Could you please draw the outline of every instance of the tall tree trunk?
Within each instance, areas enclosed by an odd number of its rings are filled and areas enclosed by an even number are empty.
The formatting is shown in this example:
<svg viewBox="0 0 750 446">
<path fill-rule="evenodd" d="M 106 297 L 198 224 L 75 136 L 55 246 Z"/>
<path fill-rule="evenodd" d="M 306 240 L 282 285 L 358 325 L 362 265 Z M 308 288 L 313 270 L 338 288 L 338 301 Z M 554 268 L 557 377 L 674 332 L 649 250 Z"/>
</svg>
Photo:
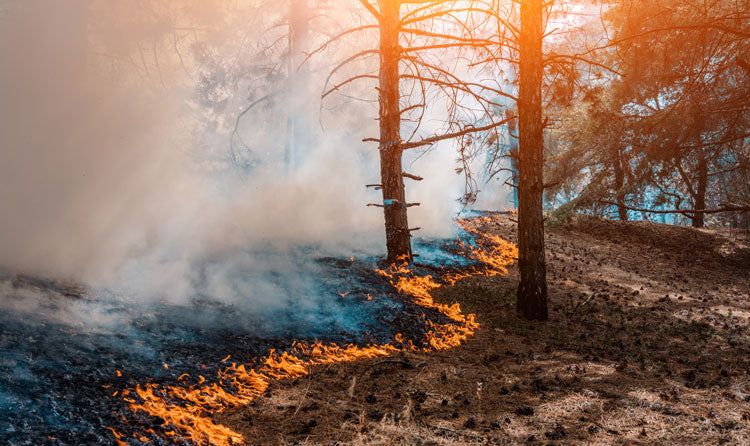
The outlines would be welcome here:
<svg viewBox="0 0 750 446">
<path fill-rule="evenodd" d="M 697 178 L 697 184 L 694 202 L 694 208 L 698 210 L 706 210 L 706 196 L 708 181 L 708 164 L 705 153 L 701 150 L 698 153 Z M 692 226 L 698 228 L 703 228 L 705 223 L 704 222 L 705 214 L 701 213 L 696 213 L 691 216 Z"/>
<path fill-rule="evenodd" d="M 400 7 L 400 0 L 379 0 L 380 12 L 380 38 L 379 105 L 381 181 L 384 211 L 387 252 L 387 259 L 392 262 L 402 259 L 411 262 L 412 256 L 403 178 L 400 127 L 401 122 L 400 113 L 399 67 L 400 53 L 399 49 Z"/>
<path fill-rule="evenodd" d="M 300 101 L 303 94 L 300 76 L 298 72 L 299 65 L 303 59 L 309 37 L 310 9 L 308 5 L 308 0 L 290 0 L 288 15 L 289 27 L 288 31 L 287 88 L 287 139 L 284 157 L 284 165 L 286 172 L 293 171 L 301 162 L 301 142 L 305 140 L 306 133 L 304 114 L 300 109 L 305 106 L 305 101 Z"/>
<path fill-rule="evenodd" d="M 519 199 L 518 222 L 520 284 L 517 295 L 517 310 L 523 318 L 538 320 L 548 320 L 546 272 L 543 218 L 543 138 L 542 105 L 543 56 L 542 51 L 543 29 L 543 0 L 521 0 L 521 34 L 519 40 L 520 58 L 519 81 Z"/>
<path fill-rule="evenodd" d="M 615 176 L 615 182 L 616 198 L 619 220 L 622 221 L 628 221 L 628 216 L 627 210 L 625 207 L 625 195 L 624 191 L 625 177 L 622 155 L 622 151 L 619 147 L 614 150 L 614 157 L 613 168 Z"/>
</svg>

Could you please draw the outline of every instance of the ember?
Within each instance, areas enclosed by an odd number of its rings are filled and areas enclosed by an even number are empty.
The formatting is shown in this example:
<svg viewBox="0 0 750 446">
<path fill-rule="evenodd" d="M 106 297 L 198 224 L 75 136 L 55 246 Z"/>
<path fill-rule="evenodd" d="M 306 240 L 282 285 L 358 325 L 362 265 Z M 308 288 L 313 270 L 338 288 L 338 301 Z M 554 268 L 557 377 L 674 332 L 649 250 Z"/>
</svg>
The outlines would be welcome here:
<svg viewBox="0 0 750 446">
<path fill-rule="evenodd" d="M 0 280 L 3 310 L 0 314 L 0 418 L 0 444 L 48 444 L 54 436 L 54 444 L 87 444 L 138 441 L 142 436 L 159 445 L 173 436 L 225 435 L 211 431 L 210 425 L 201 426 L 202 408 L 224 407 L 254 398 L 271 373 L 281 377 L 303 372 L 309 361 L 300 367 L 299 359 L 332 354 L 353 359 L 364 352 L 355 348 L 331 350 L 331 344 L 384 345 L 398 333 L 414 343 L 425 334 L 413 321 L 425 313 L 429 319 L 447 322 L 441 314 L 429 311 L 395 294 L 390 284 L 374 271 L 374 261 L 351 261 L 327 257 L 311 258 L 304 252 L 306 269 L 294 270 L 294 281 L 274 272 L 270 277 L 285 285 L 278 288 L 292 301 L 301 302 L 296 314 L 290 314 L 286 306 L 277 311 L 254 313 L 240 303 L 234 305 L 213 301 L 205 296 L 185 304 L 156 303 L 148 304 L 118 296 L 106 290 L 83 290 L 74 298 L 63 292 L 69 288 L 48 280 L 7 276 Z M 265 358 L 253 367 L 240 365 L 235 358 Z M 259 286 L 269 281 L 253 271 L 246 280 Z M 129 404 L 142 406 L 133 414 Z M 159 419 L 142 415 L 162 413 Z M 278 348 L 280 353 L 268 354 L 270 348 Z M 372 354 L 387 354 L 379 347 Z M 350 291 L 344 298 L 338 292 Z"/>
<path fill-rule="evenodd" d="M 539 439 L 589 442 L 750 443 L 747 380 L 747 267 L 750 263 L 750 1 L 642 0 L 584 1 L 362 0 L 207 1 L 0 0 L 0 445 L 176 444 L 224 446 L 253 443 L 373 444 L 535 442 Z"/>
<path fill-rule="evenodd" d="M 431 291 L 466 277 L 479 274 L 493 275 L 506 273 L 505 268 L 513 262 L 518 253 L 513 245 L 499 238 L 486 236 L 472 229 L 477 238 L 476 246 L 466 249 L 466 245 L 462 245 L 468 255 L 479 262 L 466 271 L 449 275 L 441 282 L 430 275 L 421 275 L 406 262 L 392 265 L 386 270 L 378 269 L 377 273 L 386 278 L 399 293 L 410 298 L 420 307 L 436 310 L 451 320 L 446 323 L 437 323 L 427 319 L 424 340 L 416 344 L 410 340 L 406 341 L 400 333 L 396 334 L 393 341 L 377 345 L 336 344 L 296 342 L 288 350 L 281 352 L 272 349 L 255 370 L 235 363 L 217 373 L 220 379 L 216 384 L 181 386 L 150 384 L 135 387 L 138 399 L 123 398 L 134 412 L 141 411 L 164 420 L 164 427 L 176 429 L 181 436 L 197 444 L 207 443 L 221 446 L 241 443 L 243 439 L 241 435 L 222 425 L 212 422 L 210 414 L 234 406 L 246 405 L 265 391 L 270 381 L 299 377 L 308 374 L 312 366 L 388 355 L 401 350 L 426 349 L 442 350 L 457 346 L 473 334 L 479 325 L 473 314 L 465 315 L 458 304 L 449 305 L 437 303 L 432 298 Z"/>
</svg>

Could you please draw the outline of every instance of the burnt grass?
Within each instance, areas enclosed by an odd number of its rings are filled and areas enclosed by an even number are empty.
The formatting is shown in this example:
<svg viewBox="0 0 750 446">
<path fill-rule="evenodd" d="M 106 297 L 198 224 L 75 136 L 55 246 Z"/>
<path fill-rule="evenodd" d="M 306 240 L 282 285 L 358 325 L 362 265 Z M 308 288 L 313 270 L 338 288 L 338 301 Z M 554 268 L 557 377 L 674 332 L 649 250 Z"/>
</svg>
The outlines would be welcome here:
<svg viewBox="0 0 750 446">
<path fill-rule="evenodd" d="M 588 218 L 547 230 L 548 279 L 551 321 L 544 323 L 522 321 L 516 318 L 514 293 L 518 279 L 515 267 L 506 276 L 469 278 L 435 292 L 438 301 L 460 302 L 464 311 L 477 313 L 482 328 L 461 347 L 442 352 L 406 353 L 398 356 L 318 367 L 307 377 L 273 383 L 265 395 L 248 406 L 216 414 L 214 419 L 244 434 L 247 444 L 736 444 L 750 444 L 750 252 L 747 233 L 716 232 L 641 222 L 615 222 Z M 476 228 L 516 241 L 515 225 L 511 216 L 492 215 L 474 220 Z"/>
<path fill-rule="evenodd" d="M 381 344 L 392 340 L 396 332 L 418 345 L 425 339 L 424 317 L 438 323 L 448 323 L 447 317 L 434 310 L 426 309 L 397 294 L 389 282 L 374 270 L 374 262 L 325 257 L 315 259 L 324 275 L 319 288 L 330 295 L 333 302 L 330 306 L 360 315 L 360 330 L 356 332 L 332 324 L 316 323 L 311 327 L 290 308 L 287 321 L 284 313 L 273 315 L 283 325 L 275 335 L 262 335 L 249 317 L 232 306 L 208 299 L 198 299 L 186 305 L 155 304 L 146 308 L 136 305 L 132 307 L 82 286 L 33 276 L 0 274 L 0 282 L 5 280 L 13 290 L 10 298 L 24 303 L 23 296 L 32 293 L 44 302 L 37 313 L 10 309 L 0 314 L 0 445 L 69 445 L 116 444 L 114 437 L 105 427 L 116 429 L 130 444 L 144 444 L 140 439 L 146 428 L 158 433 L 146 438 L 150 444 L 190 444 L 188 440 L 172 439 L 163 433 L 172 429 L 159 418 L 130 411 L 120 394 L 146 383 L 197 385 L 202 375 L 209 384 L 217 381 L 218 372 L 232 362 L 264 357 L 271 348 L 282 351 L 292 348 L 295 340 L 330 343 Z M 54 317 L 73 304 L 99 304 L 100 311 L 120 322 L 115 326 L 91 330 L 79 321 L 60 321 Z M 225 363 L 220 359 L 230 355 L 232 359 Z M 326 307 L 317 314 L 324 317 Z"/>
</svg>

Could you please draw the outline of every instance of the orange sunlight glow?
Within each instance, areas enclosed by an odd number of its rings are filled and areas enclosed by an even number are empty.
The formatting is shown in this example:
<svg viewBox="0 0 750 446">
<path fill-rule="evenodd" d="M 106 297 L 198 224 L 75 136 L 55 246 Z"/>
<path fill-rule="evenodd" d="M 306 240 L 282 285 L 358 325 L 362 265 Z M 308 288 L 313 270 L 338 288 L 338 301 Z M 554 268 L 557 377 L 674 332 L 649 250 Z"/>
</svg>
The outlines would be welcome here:
<svg viewBox="0 0 750 446">
<path fill-rule="evenodd" d="M 243 436 L 226 426 L 214 422 L 210 416 L 228 408 L 246 405 L 264 393 L 272 381 L 306 376 L 314 366 L 385 356 L 401 351 L 418 351 L 443 350 L 458 346 L 472 335 L 479 326 L 474 314 L 464 314 L 457 302 L 452 305 L 435 302 L 432 292 L 446 285 L 452 285 L 462 278 L 480 275 L 493 276 L 507 273 L 507 268 L 518 257 L 518 250 L 514 245 L 498 237 L 483 233 L 469 225 L 467 220 L 458 220 L 461 227 L 477 236 L 477 247 L 463 246 L 465 255 L 483 264 L 461 274 L 449 275 L 441 281 L 434 279 L 431 275 L 419 276 L 408 264 L 392 265 L 386 270 L 376 271 L 387 278 L 400 294 L 410 297 L 418 305 L 438 311 L 451 319 L 452 323 L 440 324 L 427 321 L 426 343 L 430 346 L 421 350 L 398 334 L 390 344 L 363 346 L 296 342 L 289 351 L 279 352 L 272 350 L 253 368 L 235 363 L 219 372 L 219 383 L 205 384 L 185 386 L 176 385 L 166 386 L 150 383 L 122 393 L 123 399 L 134 412 L 141 411 L 164 420 L 164 425 L 172 429 L 165 435 L 183 437 L 197 444 L 226 446 L 245 443 Z M 159 434 L 148 428 L 135 437 L 146 443 Z M 124 445 L 123 435 L 108 427 L 119 445 Z"/>
</svg>

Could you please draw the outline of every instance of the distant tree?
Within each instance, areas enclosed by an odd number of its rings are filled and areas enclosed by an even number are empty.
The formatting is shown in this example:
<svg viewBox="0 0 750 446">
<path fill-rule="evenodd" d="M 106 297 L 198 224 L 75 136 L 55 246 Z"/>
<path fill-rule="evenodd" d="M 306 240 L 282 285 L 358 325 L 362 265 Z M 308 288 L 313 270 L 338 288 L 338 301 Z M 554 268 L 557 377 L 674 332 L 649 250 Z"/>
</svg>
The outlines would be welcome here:
<svg viewBox="0 0 750 446">
<path fill-rule="evenodd" d="M 653 2 L 638 0 L 622 0 L 613 3 L 604 15 L 607 25 L 607 43 L 581 53 L 606 55 L 608 65 L 615 67 L 617 74 L 587 90 L 566 124 L 574 123 L 566 130 L 568 147 L 556 156 L 557 173 L 567 171 L 567 182 L 587 181 L 576 201 L 576 205 L 592 209 L 615 207 L 622 218 L 626 209 L 650 213 L 676 213 L 688 217 L 694 227 L 704 227 L 706 215 L 749 210 L 747 176 L 750 141 L 750 72 L 744 66 L 743 55 L 750 49 L 749 6 L 742 2 L 720 0 L 709 6 L 697 0 Z M 614 176 L 604 175 L 598 166 L 612 165 Z M 626 204 L 626 193 L 633 204 Z"/>
<path fill-rule="evenodd" d="M 550 181 L 556 183 L 556 187 L 549 191 L 553 194 L 574 192 L 576 205 L 596 205 L 598 201 L 606 198 L 615 202 L 618 219 L 624 221 L 629 219 L 627 204 L 631 192 L 630 188 L 633 181 L 630 163 L 629 130 L 627 124 L 618 111 L 618 104 L 608 88 L 595 87 L 589 89 L 583 97 L 567 106 L 560 114 L 563 124 L 558 131 L 558 146 L 564 146 L 563 150 L 552 153 L 548 161 Z"/>
<path fill-rule="evenodd" d="M 304 64 L 311 45 L 317 35 L 325 34 L 325 30 L 320 30 L 319 19 L 326 17 L 325 10 L 328 0 L 288 0 L 283 10 L 262 24 L 264 28 L 255 43 L 257 50 L 241 67 L 240 75 L 254 84 L 247 101 L 235 117 L 230 139 L 230 157 L 233 164 L 243 170 L 252 169 L 260 160 L 262 152 L 270 152 L 277 157 L 282 153 L 283 170 L 287 174 L 291 173 L 301 164 L 305 154 L 305 149 L 315 145 L 312 140 L 315 133 L 309 124 L 315 120 L 308 92 L 313 83 L 310 78 L 309 65 Z M 253 139 L 249 144 L 241 136 L 241 125 L 244 119 L 259 115 L 270 115 L 279 116 L 287 122 L 285 126 L 272 125 L 265 133 L 274 134 L 274 138 Z M 265 11 L 278 11 L 278 2 L 267 1 L 258 3 L 258 8 Z"/>
<path fill-rule="evenodd" d="M 304 74 L 302 64 L 306 54 L 310 52 L 310 25 L 314 10 L 309 0 L 290 0 L 288 16 L 288 33 L 287 78 L 288 82 L 287 91 L 287 139 L 284 158 L 284 164 L 287 171 L 299 165 L 302 156 L 301 149 L 303 141 L 311 134 L 306 125 L 309 119 L 310 113 L 305 106 L 305 102 L 298 99 L 304 95 L 305 88 L 304 81 Z"/>
</svg>

